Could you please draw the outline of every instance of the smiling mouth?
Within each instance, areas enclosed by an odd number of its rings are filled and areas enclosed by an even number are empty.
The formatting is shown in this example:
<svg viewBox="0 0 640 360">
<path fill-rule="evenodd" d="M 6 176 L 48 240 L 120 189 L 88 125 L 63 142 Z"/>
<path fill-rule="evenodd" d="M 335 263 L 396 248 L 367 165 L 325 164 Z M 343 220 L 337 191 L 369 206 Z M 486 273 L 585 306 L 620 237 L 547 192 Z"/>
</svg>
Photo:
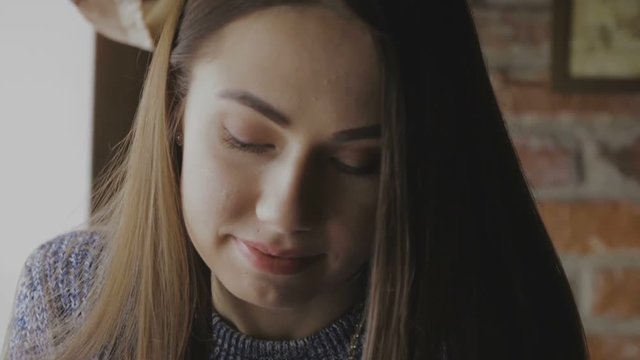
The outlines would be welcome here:
<svg viewBox="0 0 640 360">
<path fill-rule="evenodd" d="M 284 249 L 273 247 L 268 246 L 260 243 L 237 239 L 246 245 L 255 249 L 268 256 L 271 256 L 276 258 L 291 259 L 298 259 L 309 258 L 321 255 L 322 254 L 312 253 L 299 249 Z"/>
<path fill-rule="evenodd" d="M 318 262 L 324 256 L 323 254 L 313 255 L 309 255 L 297 250 L 284 250 L 276 251 L 274 249 L 252 243 L 235 238 L 237 246 L 246 259 L 250 262 L 252 266 L 261 271 L 279 275 L 292 275 L 303 271 Z M 273 255 L 274 251 L 277 255 Z"/>
</svg>

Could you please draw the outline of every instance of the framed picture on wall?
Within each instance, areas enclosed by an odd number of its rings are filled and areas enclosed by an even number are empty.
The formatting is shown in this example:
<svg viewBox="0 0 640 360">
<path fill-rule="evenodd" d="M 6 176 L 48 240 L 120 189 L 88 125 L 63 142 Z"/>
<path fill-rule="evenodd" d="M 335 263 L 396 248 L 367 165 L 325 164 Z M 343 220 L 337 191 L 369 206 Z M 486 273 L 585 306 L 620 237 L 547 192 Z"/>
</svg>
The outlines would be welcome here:
<svg viewBox="0 0 640 360">
<path fill-rule="evenodd" d="M 640 0 L 554 0 L 553 43 L 553 60 L 552 71 L 554 87 L 559 90 L 568 91 L 640 91 Z"/>
</svg>

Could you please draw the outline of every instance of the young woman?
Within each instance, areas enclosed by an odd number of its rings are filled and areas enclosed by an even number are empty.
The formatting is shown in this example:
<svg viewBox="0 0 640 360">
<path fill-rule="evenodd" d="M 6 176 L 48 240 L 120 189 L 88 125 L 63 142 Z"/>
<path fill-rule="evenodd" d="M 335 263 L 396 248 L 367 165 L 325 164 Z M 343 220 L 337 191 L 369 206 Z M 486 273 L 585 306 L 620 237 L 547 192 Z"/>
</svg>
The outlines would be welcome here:
<svg viewBox="0 0 640 360">
<path fill-rule="evenodd" d="M 569 285 L 525 182 L 488 79 L 470 13 L 464 0 L 445 0 L 429 7 L 418 1 L 175 0 L 171 5 L 156 45 L 133 130 L 102 185 L 100 208 L 87 231 L 75 231 L 45 243 L 32 254 L 25 266 L 7 346 L 9 358 L 216 359 L 587 359 L 584 335 Z"/>
</svg>

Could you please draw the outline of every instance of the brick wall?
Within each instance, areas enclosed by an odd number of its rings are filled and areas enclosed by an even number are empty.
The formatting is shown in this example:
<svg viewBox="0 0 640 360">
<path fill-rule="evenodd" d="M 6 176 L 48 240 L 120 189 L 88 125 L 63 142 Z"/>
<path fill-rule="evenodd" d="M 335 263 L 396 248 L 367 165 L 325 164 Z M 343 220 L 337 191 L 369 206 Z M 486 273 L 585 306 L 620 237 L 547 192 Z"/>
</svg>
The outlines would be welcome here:
<svg viewBox="0 0 640 360">
<path fill-rule="evenodd" d="M 545 222 L 566 269 L 583 319 L 593 360 L 640 359 L 640 93 L 558 93 L 552 89 L 550 80 L 553 5 L 551 0 L 470 0 L 493 83 L 527 177 L 533 189 Z"/>
</svg>

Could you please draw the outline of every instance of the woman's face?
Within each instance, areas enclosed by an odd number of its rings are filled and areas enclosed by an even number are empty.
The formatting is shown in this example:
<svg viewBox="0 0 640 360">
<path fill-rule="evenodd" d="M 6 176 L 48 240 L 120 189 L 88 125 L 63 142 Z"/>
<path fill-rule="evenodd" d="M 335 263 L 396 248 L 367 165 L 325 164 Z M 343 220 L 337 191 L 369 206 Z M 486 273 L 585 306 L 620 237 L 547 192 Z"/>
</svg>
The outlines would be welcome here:
<svg viewBox="0 0 640 360">
<path fill-rule="evenodd" d="M 184 113 L 184 140 L 181 185 L 182 203 L 187 230 L 195 247 L 219 282 L 234 296 L 254 305 L 272 308 L 292 308 L 341 290 L 369 258 L 373 239 L 379 177 L 380 145 L 380 71 L 372 38 L 363 25 L 344 13 L 320 6 L 290 6 L 262 10 L 235 21 L 220 31 L 210 40 L 194 65 Z"/>
</svg>

